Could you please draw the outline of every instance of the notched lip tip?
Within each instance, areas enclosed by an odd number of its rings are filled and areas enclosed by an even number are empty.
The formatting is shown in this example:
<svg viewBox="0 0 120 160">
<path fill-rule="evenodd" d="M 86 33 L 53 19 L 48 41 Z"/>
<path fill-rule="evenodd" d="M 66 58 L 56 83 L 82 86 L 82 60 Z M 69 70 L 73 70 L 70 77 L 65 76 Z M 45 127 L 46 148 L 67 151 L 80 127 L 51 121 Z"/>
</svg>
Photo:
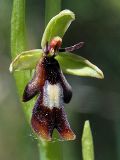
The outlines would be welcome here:
<svg viewBox="0 0 120 160">
<path fill-rule="evenodd" d="M 76 135 L 74 133 L 72 137 L 65 138 L 61 137 L 64 141 L 72 141 L 76 139 Z"/>
<path fill-rule="evenodd" d="M 52 138 L 50 137 L 46 137 L 48 138 L 44 137 L 40 136 L 42 135 L 38 135 L 39 139 L 42 141 L 51 142 L 52 140 Z"/>
<path fill-rule="evenodd" d="M 27 102 L 27 101 L 23 96 L 22 98 L 22 102 Z"/>
<path fill-rule="evenodd" d="M 70 140 L 75 140 L 76 139 L 76 135 L 74 133 L 73 139 Z"/>
</svg>

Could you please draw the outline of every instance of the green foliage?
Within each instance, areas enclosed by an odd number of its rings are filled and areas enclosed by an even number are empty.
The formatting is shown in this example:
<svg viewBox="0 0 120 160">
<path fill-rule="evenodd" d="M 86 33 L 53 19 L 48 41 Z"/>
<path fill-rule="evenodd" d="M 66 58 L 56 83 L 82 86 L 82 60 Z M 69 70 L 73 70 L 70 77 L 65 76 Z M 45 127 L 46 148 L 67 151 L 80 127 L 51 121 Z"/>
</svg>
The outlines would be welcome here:
<svg viewBox="0 0 120 160">
<path fill-rule="evenodd" d="M 14 0 L 13 3 L 13 8 L 11 22 L 11 53 L 13 58 L 17 56 L 16 55 L 26 49 L 26 41 L 25 26 L 25 0 Z"/>
<path fill-rule="evenodd" d="M 14 0 L 12 13 L 11 24 L 11 54 L 12 58 L 16 57 L 18 54 L 19 53 L 26 49 L 26 42 L 25 25 L 25 0 Z M 17 87 L 20 98 L 20 102 L 21 102 L 21 98 L 23 93 L 24 88 L 28 81 L 30 80 L 31 74 L 29 70 L 28 70 L 24 72 L 18 72 L 20 73 L 15 72 L 14 75 L 16 82 Z M 30 124 L 31 113 L 32 115 L 32 109 L 34 102 L 34 100 L 33 100 L 29 103 L 23 104 L 23 109 L 27 118 L 27 119 Z"/>
<path fill-rule="evenodd" d="M 83 160 L 94 160 L 94 148 L 92 135 L 89 121 L 87 121 L 89 120 L 85 121 L 84 130 L 83 128 L 82 142 L 82 150 Z"/>
</svg>

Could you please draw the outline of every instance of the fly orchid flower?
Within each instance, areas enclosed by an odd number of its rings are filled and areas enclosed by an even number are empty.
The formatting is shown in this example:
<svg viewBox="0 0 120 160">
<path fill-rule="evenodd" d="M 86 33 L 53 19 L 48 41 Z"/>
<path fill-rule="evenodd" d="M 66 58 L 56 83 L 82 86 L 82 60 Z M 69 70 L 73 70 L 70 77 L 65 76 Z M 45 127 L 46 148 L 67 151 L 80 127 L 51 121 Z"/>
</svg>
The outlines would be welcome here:
<svg viewBox="0 0 120 160">
<path fill-rule="evenodd" d="M 33 109 L 31 123 L 33 130 L 42 138 L 48 140 L 52 140 L 52 134 L 55 127 L 57 129 L 61 137 L 65 140 L 74 140 L 76 136 L 70 127 L 69 123 L 67 119 L 67 116 L 64 110 L 64 103 L 69 103 L 72 97 L 72 91 L 71 87 L 64 76 L 63 72 L 70 74 L 81 76 L 89 76 L 99 78 L 103 78 L 103 74 L 101 70 L 97 67 L 84 58 L 70 53 L 71 52 L 82 47 L 84 43 L 80 42 L 70 47 L 61 48 L 62 42 L 62 38 L 71 23 L 75 18 L 74 13 L 69 10 L 63 10 L 57 15 L 51 19 L 46 28 L 41 42 L 42 49 L 37 49 L 23 52 L 16 57 L 13 61 L 10 66 L 10 72 L 30 69 L 28 70 L 35 69 L 35 71 L 32 79 L 26 86 L 23 95 L 23 102 L 27 102 L 35 96 L 37 95 L 38 97 Z"/>
</svg>

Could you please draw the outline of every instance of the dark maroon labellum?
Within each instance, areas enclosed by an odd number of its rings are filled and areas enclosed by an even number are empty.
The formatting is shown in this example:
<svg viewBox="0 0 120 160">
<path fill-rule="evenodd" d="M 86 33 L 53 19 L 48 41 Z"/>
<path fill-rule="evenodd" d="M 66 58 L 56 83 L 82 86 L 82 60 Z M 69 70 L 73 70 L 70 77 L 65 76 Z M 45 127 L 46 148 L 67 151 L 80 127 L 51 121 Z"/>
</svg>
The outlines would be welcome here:
<svg viewBox="0 0 120 160">
<path fill-rule="evenodd" d="M 61 137 L 65 140 L 71 140 L 75 139 L 75 135 L 71 129 L 69 123 L 67 119 L 67 116 L 64 110 L 64 103 L 69 103 L 72 97 L 72 91 L 71 87 L 68 83 L 61 70 L 58 62 L 55 58 L 56 52 L 64 50 L 60 49 L 62 40 L 58 37 L 55 37 L 48 46 L 47 42 L 44 52 L 43 58 L 38 61 L 34 75 L 32 79 L 27 85 L 25 88 L 23 95 L 23 100 L 24 102 L 28 101 L 38 94 L 38 96 L 37 100 L 33 109 L 31 121 L 32 127 L 35 132 L 42 138 L 47 140 L 51 140 L 53 131 L 55 127 L 57 129 Z M 77 49 L 81 47 L 81 43 L 80 45 L 75 47 L 75 45 L 70 48 L 70 47 L 64 48 L 65 51 L 70 50 L 68 51 Z"/>
</svg>

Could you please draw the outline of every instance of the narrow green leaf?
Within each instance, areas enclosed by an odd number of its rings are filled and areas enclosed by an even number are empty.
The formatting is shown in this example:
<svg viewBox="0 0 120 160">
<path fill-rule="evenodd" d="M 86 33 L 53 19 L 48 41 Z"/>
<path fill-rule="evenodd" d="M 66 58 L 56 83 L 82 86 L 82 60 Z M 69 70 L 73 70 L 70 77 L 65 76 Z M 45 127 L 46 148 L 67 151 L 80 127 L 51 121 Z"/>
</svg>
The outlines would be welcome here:
<svg viewBox="0 0 120 160">
<path fill-rule="evenodd" d="M 16 57 L 17 53 L 19 53 L 24 50 L 26 49 L 26 41 L 25 26 L 25 0 L 14 0 L 13 3 L 12 17 L 11 20 L 11 50 L 12 58 Z"/>
<path fill-rule="evenodd" d="M 11 21 L 11 56 L 13 60 L 19 53 L 20 53 L 25 50 L 26 50 L 26 43 L 25 22 L 25 0 L 14 0 L 13 3 L 13 7 Z M 20 103 L 21 101 L 21 99 L 25 85 L 27 84 L 31 77 L 31 75 L 30 71 L 26 70 L 28 71 L 22 72 L 14 73 L 15 81 L 16 79 L 16 84 L 18 91 L 20 99 Z M 32 109 L 34 104 L 34 100 L 30 100 L 32 101 L 29 103 L 22 103 L 23 105 L 23 110 L 25 114 L 26 118 L 30 124 L 31 113 L 32 115 Z"/>
<path fill-rule="evenodd" d="M 43 52 L 42 49 L 34 49 L 36 50 L 31 50 L 23 52 L 16 57 L 12 62 L 10 65 L 10 69 L 9 67 L 10 72 L 23 70 L 27 70 L 27 69 L 29 70 L 34 69 L 38 61 L 41 57 Z"/>
<path fill-rule="evenodd" d="M 83 160 L 94 160 L 94 148 L 92 134 L 89 121 L 87 121 L 89 120 L 85 121 L 84 130 L 83 128 L 82 142 L 82 152 Z"/>
<path fill-rule="evenodd" d="M 64 72 L 68 74 L 70 74 L 78 76 L 87 76 L 99 78 L 101 79 L 105 77 L 104 76 L 101 70 L 96 66 L 90 62 L 86 59 L 82 57 L 71 53 L 65 52 L 63 53 L 61 53 L 56 56 L 56 58 L 59 62 L 63 71 Z"/>
<path fill-rule="evenodd" d="M 62 11 L 57 15 L 50 20 L 43 34 L 42 40 L 41 43 L 42 48 L 44 48 L 46 44 L 46 42 L 50 42 L 53 37 L 58 36 L 62 38 L 64 35 L 66 31 L 70 25 L 71 23 L 75 18 L 75 17 L 74 13 L 69 10 L 64 10 Z"/>
</svg>

